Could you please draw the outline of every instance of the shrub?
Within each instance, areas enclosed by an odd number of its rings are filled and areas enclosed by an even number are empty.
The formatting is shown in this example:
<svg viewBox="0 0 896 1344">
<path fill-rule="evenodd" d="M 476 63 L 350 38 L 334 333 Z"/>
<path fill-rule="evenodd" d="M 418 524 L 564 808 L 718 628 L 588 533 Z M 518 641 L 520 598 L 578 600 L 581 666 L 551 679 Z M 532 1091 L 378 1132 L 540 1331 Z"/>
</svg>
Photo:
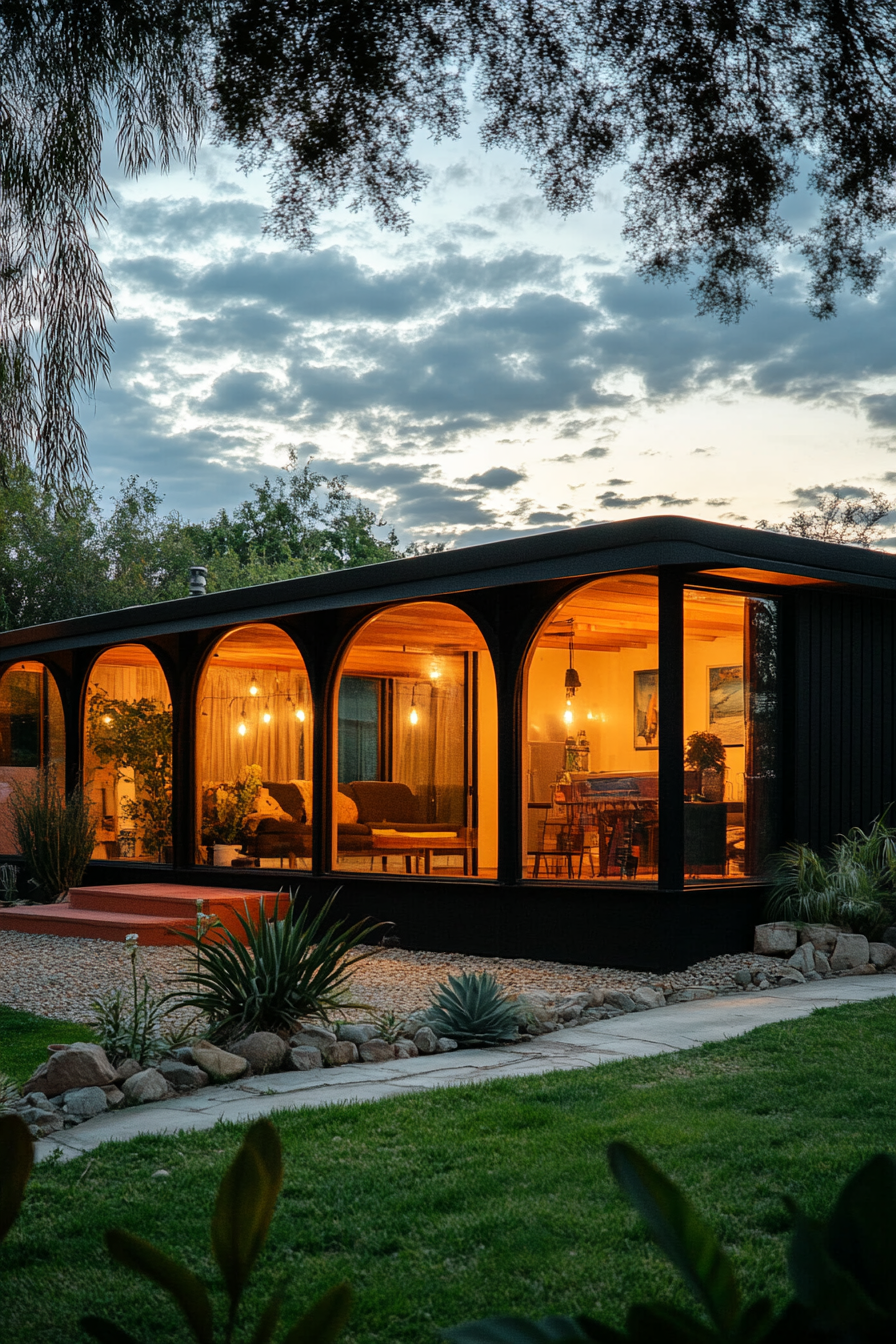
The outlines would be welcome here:
<svg viewBox="0 0 896 1344">
<path fill-rule="evenodd" d="M 494 1044 L 513 1039 L 517 1034 L 519 1022 L 519 1010 L 491 974 L 474 975 L 465 973 L 457 977 L 449 976 L 447 985 L 441 984 L 431 994 L 431 1005 L 425 1015 L 426 1024 L 439 1036 L 453 1037 L 461 1045 Z"/>
<path fill-rule="evenodd" d="M 209 1039 L 223 1043 L 256 1031 L 289 1033 L 303 1016 L 327 1018 L 347 1002 L 351 967 L 376 952 L 372 946 L 348 956 L 381 926 L 363 920 L 347 928 L 344 921 L 329 922 L 336 889 L 316 916 L 311 915 L 308 903 L 299 912 L 291 892 L 287 912 L 281 918 L 279 896 L 273 917 L 268 919 L 261 907 L 255 920 L 236 912 L 247 942 L 222 926 L 217 926 L 218 942 L 205 942 L 201 934 L 185 931 L 180 934 L 196 949 L 196 969 L 183 972 L 181 977 L 197 986 L 193 992 L 175 996 L 178 1007 L 193 1007 L 209 1018 Z"/>
<path fill-rule="evenodd" d="M 896 1332 L 896 1299 L 892 1284 L 892 1266 L 896 1261 L 896 1231 L 891 1213 L 896 1202 L 896 1159 L 877 1154 L 847 1182 L 826 1225 L 817 1224 L 805 1216 L 791 1200 L 786 1201 L 795 1223 L 787 1263 L 795 1296 L 777 1316 L 767 1296 L 746 1304 L 733 1266 L 719 1241 L 675 1185 L 633 1147 L 615 1142 L 608 1149 L 611 1170 L 622 1191 L 645 1220 L 658 1243 L 702 1308 L 701 1316 L 692 1315 L 673 1304 L 635 1304 L 629 1308 L 623 1332 L 588 1316 L 543 1318 L 501 1317 L 472 1322 L 442 1333 L 453 1344 L 657 1344 L 762 1344 L 886 1344 Z"/>
<path fill-rule="evenodd" d="M 131 989 L 129 995 L 117 988 L 102 995 L 90 1004 L 96 1016 L 89 1024 L 96 1038 L 114 1064 L 130 1057 L 147 1066 L 155 1064 L 168 1052 L 192 1038 L 194 1023 L 166 1030 L 162 1023 L 176 1010 L 170 1004 L 171 995 L 155 996 L 146 976 L 138 977 L 138 934 L 128 934 L 124 941 L 131 966 Z"/>
<path fill-rule="evenodd" d="M 32 781 L 14 784 L 9 801 L 18 847 L 29 871 L 35 899 L 47 903 L 62 899 L 69 888 L 80 883 L 95 846 L 95 824 L 91 817 L 90 804 L 82 788 L 76 787 L 66 796 L 52 767 L 38 772 Z"/>
<path fill-rule="evenodd" d="M 12 1102 L 16 1101 L 20 1095 L 20 1090 L 14 1082 L 6 1073 L 0 1072 L 0 1114 L 4 1114 L 9 1108 Z"/>
<path fill-rule="evenodd" d="M 896 908 L 896 829 L 887 826 L 883 817 L 878 817 L 866 833 L 856 826 L 831 846 L 829 859 L 825 860 L 808 846 L 796 842 L 786 845 L 772 860 L 774 886 L 766 907 L 770 918 L 812 923 L 831 923 L 876 937 L 892 922 Z"/>
</svg>

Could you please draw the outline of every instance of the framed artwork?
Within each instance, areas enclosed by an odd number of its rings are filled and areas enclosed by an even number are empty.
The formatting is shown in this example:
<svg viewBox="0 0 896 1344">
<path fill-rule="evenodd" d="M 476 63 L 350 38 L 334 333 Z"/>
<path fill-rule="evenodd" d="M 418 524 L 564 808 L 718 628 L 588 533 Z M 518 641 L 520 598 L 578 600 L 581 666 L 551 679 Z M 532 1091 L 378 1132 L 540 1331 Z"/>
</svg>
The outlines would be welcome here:
<svg viewBox="0 0 896 1344">
<path fill-rule="evenodd" d="M 634 745 L 636 750 L 655 750 L 659 747 L 658 730 L 658 669 L 634 671 Z"/>
<path fill-rule="evenodd" d="M 738 746 L 744 744 L 744 690 L 742 665 L 727 665 L 708 668 L 708 723 L 710 731 L 714 732 L 726 746 Z"/>
</svg>

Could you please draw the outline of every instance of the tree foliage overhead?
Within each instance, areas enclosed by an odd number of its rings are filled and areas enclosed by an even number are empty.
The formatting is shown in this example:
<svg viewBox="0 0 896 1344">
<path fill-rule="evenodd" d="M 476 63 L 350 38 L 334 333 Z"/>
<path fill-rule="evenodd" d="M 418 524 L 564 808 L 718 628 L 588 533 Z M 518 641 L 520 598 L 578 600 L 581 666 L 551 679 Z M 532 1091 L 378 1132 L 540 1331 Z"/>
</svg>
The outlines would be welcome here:
<svg viewBox="0 0 896 1344">
<path fill-rule="evenodd" d="M 527 160 L 549 205 L 565 213 L 590 204 L 599 176 L 618 163 L 627 164 L 626 236 L 641 274 L 664 282 L 690 278 L 698 311 L 732 320 L 749 304 L 751 289 L 771 284 L 782 250 L 801 255 L 808 274 L 810 307 L 820 317 L 831 316 L 843 285 L 868 293 L 881 271 L 875 238 L 896 223 L 896 0 L 151 0 L 0 0 L 0 407 L 3 461 L 21 461 L 29 440 L 38 443 L 38 464 L 46 479 L 69 479 L 86 458 L 75 402 L 107 367 L 109 294 L 87 236 L 107 197 L 99 163 L 104 126 L 115 128 L 120 161 L 130 174 L 194 150 L 206 117 L 219 140 L 237 146 L 244 165 L 268 170 L 273 191 L 269 228 L 301 246 L 310 246 L 319 212 L 345 200 L 390 227 L 407 227 L 407 205 L 425 186 L 426 174 L 411 152 L 415 135 L 454 136 L 466 115 L 471 88 L 484 109 L 483 142 L 517 151 Z M 801 235 L 789 226 L 781 209 L 801 175 L 820 205 L 817 221 Z"/>
<path fill-rule="evenodd" d="M 787 521 L 773 524 L 763 518 L 755 524 L 758 529 L 841 544 L 849 544 L 869 548 L 876 546 L 884 539 L 884 530 L 880 525 L 896 507 L 896 502 L 877 490 L 871 488 L 866 494 L 849 497 L 840 490 L 820 493 L 813 508 L 796 510 Z"/>
</svg>

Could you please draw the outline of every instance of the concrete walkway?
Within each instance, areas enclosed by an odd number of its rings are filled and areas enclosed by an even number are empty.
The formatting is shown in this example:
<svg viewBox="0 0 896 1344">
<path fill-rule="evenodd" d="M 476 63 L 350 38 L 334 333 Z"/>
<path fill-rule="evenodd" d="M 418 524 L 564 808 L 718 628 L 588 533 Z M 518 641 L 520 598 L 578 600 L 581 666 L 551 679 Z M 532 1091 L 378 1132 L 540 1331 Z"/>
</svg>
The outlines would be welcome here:
<svg viewBox="0 0 896 1344">
<path fill-rule="evenodd" d="M 425 1089 L 587 1067 L 623 1059 L 669 1053 L 735 1037 L 763 1024 L 805 1017 L 815 1009 L 882 998 L 896 994 L 896 977 L 888 976 L 838 978 L 758 993 L 748 993 L 680 1004 L 567 1029 L 512 1046 L 464 1051 L 379 1064 L 355 1064 L 321 1071 L 280 1073 L 202 1090 L 170 1100 L 105 1114 L 35 1143 L 38 1161 L 57 1151 L 68 1161 L 110 1140 L 127 1140 L 142 1134 L 166 1134 L 211 1128 L 219 1121 L 246 1122 L 273 1111 L 408 1096 Z"/>
</svg>

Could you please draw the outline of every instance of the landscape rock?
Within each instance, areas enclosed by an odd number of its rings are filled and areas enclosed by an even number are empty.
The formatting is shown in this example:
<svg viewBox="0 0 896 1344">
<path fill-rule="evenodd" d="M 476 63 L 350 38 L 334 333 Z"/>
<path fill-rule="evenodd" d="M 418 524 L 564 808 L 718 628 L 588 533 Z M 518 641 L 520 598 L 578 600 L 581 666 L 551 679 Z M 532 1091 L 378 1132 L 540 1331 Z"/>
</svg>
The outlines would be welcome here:
<svg viewBox="0 0 896 1344">
<path fill-rule="evenodd" d="M 632 996 L 636 1006 L 643 1006 L 649 1009 L 661 1007 L 665 1006 L 665 997 L 662 991 L 656 989 L 649 986 L 639 986 L 634 991 Z"/>
<path fill-rule="evenodd" d="M 204 1071 L 213 1082 L 222 1083 L 233 1081 L 245 1075 L 249 1067 L 248 1062 L 245 1058 L 223 1050 L 207 1041 L 199 1041 L 192 1048 L 195 1065 Z"/>
<path fill-rule="evenodd" d="M 570 1023 L 580 1018 L 584 1010 L 585 1005 L 570 999 L 562 999 L 556 1006 L 557 1015 L 560 1020 L 565 1023 Z"/>
<path fill-rule="evenodd" d="M 861 934 L 849 934 L 841 933 L 838 937 L 830 960 L 831 970 L 836 971 L 854 970 L 869 963 L 869 946 L 867 938 Z"/>
<path fill-rule="evenodd" d="M 189 1045 L 175 1048 L 171 1052 L 171 1056 L 180 1062 L 193 1066 L 195 1062 L 193 1058 L 192 1049 Z"/>
<path fill-rule="evenodd" d="M 298 1046 L 290 1049 L 285 1062 L 285 1068 L 300 1071 L 306 1071 L 323 1068 L 323 1060 L 320 1050 L 311 1046 Z"/>
<path fill-rule="evenodd" d="M 753 951 L 757 954 L 786 957 L 793 953 L 797 946 L 797 929 L 793 924 L 786 922 L 772 922 L 755 926 Z"/>
<path fill-rule="evenodd" d="M 156 1068 L 149 1068 L 126 1079 L 122 1088 L 127 1104 L 143 1104 L 164 1099 L 168 1096 L 169 1090 L 168 1084 L 164 1076 Z"/>
<path fill-rule="evenodd" d="M 612 989 L 605 991 L 604 1000 L 605 1005 L 617 1008 L 625 1012 L 629 1012 L 633 1011 L 635 1004 L 634 999 L 624 991 Z"/>
<path fill-rule="evenodd" d="M 457 1041 L 449 1037 L 439 1037 L 437 1040 L 438 1053 L 442 1053 L 449 1052 L 457 1049 L 458 1045 Z"/>
<path fill-rule="evenodd" d="M 595 1008 L 603 1007 L 605 991 L 602 989 L 593 989 L 590 993 L 590 1007 Z"/>
<path fill-rule="evenodd" d="M 432 1055 L 438 1053 L 439 1047 L 438 1038 L 432 1029 L 427 1026 L 422 1026 L 415 1033 L 413 1039 L 420 1055 Z"/>
<path fill-rule="evenodd" d="M 826 954 L 831 953 L 842 930 L 832 925 L 806 924 L 799 930 L 799 937 L 800 945 L 810 943 L 819 951 Z"/>
<path fill-rule="evenodd" d="M 375 1063 L 390 1061 L 396 1057 L 394 1047 L 382 1039 L 373 1038 L 360 1043 L 357 1048 L 361 1061 Z"/>
<path fill-rule="evenodd" d="M 47 1110 L 35 1107 L 18 1108 L 18 1113 L 24 1122 L 30 1129 L 34 1137 L 44 1137 L 63 1128 L 65 1123 L 61 1112 L 54 1108 Z"/>
<path fill-rule="evenodd" d="M 882 941 L 896 948 L 896 924 L 895 924 L 888 927 L 881 936 Z"/>
<path fill-rule="evenodd" d="M 289 1043 L 291 1047 L 304 1046 L 311 1046 L 322 1050 L 326 1046 L 331 1046 L 337 1044 L 337 1037 L 335 1033 L 326 1028 L 315 1025 L 304 1025 L 290 1038 Z"/>
<path fill-rule="evenodd" d="M 805 983 L 805 976 L 802 971 L 788 963 L 779 973 L 773 973 L 775 983 L 779 986 L 786 986 L 789 984 Z"/>
<path fill-rule="evenodd" d="M 68 1090 L 64 1095 L 64 1115 L 75 1118 L 80 1122 L 106 1111 L 108 1107 L 108 1102 L 103 1088 L 96 1086 Z"/>
<path fill-rule="evenodd" d="M 117 1109 L 124 1104 L 126 1099 L 123 1092 L 114 1084 L 106 1086 L 102 1089 L 106 1098 L 107 1104 L 110 1109 Z"/>
<path fill-rule="evenodd" d="M 262 1075 L 280 1070 L 290 1047 L 282 1038 L 271 1032 L 258 1031 L 231 1045 L 231 1054 L 246 1059 L 255 1075 Z"/>
<path fill-rule="evenodd" d="M 744 967 L 739 967 L 734 973 L 733 978 L 738 985 L 745 986 L 750 985 L 752 977 L 748 969 Z"/>
<path fill-rule="evenodd" d="M 349 1041 L 360 1047 L 364 1043 L 379 1038 L 378 1029 L 371 1023 L 358 1023 L 356 1024 L 342 1024 L 337 1030 L 337 1038 L 342 1041 Z"/>
<path fill-rule="evenodd" d="M 138 1061 L 129 1057 L 116 1066 L 116 1082 L 120 1083 L 144 1070 L 145 1066 Z"/>
<path fill-rule="evenodd" d="M 17 1099 L 12 1103 L 15 1108 L 22 1109 L 29 1106 L 49 1111 L 55 1109 L 55 1102 L 47 1098 L 45 1094 L 39 1091 L 33 1091 L 32 1093 Z"/>
<path fill-rule="evenodd" d="M 713 989 L 705 986 L 695 986 L 681 989 L 671 994 L 668 1000 L 669 1004 L 691 1002 L 715 997 L 717 992 Z M 763 982 L 767 988 L 767 982 Z"/>
<path fill-rule="evenodd" d="M 788 960 L 787 965 L 796 969 L 804 975 L 809 971 L 815 971 L 815 946 L 810 942 L 803 942 Z"/>
<path fill-rule="evenodd" d="M 416 1046 L 413 1041 L 406 1039 L 402 1039 L 395 1043 L 394 1050 L 394 1058 L 399 1059 L 414 1058 L 418 1056 L 418 1051 Z"/>
<path fill-rule="evenodd" d="M 331 1067 L 335 1067 L 357 1062 L 359 1057 L 358 1048 L 353 1042 L 335 1040 L 330 1044 L 325 1044 L 321 1047 L 320 1052 L 325 1063 Z"/>
<path fill-rule="evenodd" d="M 830 974 L 831 970 L 830 962 L 826 954 L 816 949 L 814 956 L 814 970 L 821 976 Z"/>
<path fill-rule="evenodd" d="M 208 1084 L 209 1076 L 199 1067 L 185 1063 L 175 1059 L 165 1059 L 157 1066 L 159 1071 L 166 1080 L 168 1084 L 179 1092 L 192 1092 Z"/>
<path fill-rule="evenodd" d="M 885 969 L 896 963 L 896 947 L 887 942 L 869 942 L 869 960 L 877 969 Z"/>
<path fill-rule="evenodd" d="M 60 1095 L 70 1090 L 87 1087 L 108 1085 L 115 1081 L 116 1073 L 105 1052 L 99 1045 L 83 1042 L 74 1042 L 66 1050 L 54 1052 L 48 1060 L 41 1090 L 49 1097 Z"/>
</svg>

